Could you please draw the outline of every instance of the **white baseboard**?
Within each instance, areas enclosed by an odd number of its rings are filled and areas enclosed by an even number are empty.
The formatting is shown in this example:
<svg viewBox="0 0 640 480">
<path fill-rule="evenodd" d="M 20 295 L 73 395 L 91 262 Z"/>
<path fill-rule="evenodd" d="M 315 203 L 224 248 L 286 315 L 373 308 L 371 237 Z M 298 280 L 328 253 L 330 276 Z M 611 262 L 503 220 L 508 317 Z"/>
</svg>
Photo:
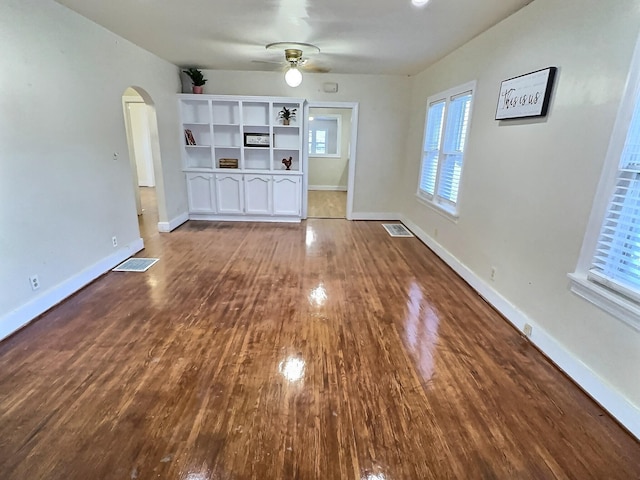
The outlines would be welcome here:
<svg viewBox="0 0 640 480">
<path fill-rule="evenodd" d="M 413 222 L 402 215 L 401 221 L 424 243 L 433 251 L 512 324 L 519 330 L 523 331 L 525 323 L 532 326 L 532 335 L 529 337 L 530 341 L 598 403 L 623 425 L 631 434 L 640 440 L 640 409 L 622 395 L 559 342 L 483 280 L 451 254 Z"/>
<path fill-rule="evenodd" d="M 163 233 L 167 233 L 172 231 L 184 223 L 189 220 L 189 214 L 185 212 L 172 219 L 168 222 L 158 222 L 158 231 Z"/>
<path fill-rule="evenodd" d="M 322 185 L 309 185 L 307 190 L 326 191 L 347 191 L 347 186 L 342 186 Z"/>
<path fill-rule="evenodd" d="M 352 212 L 349 220 L 369 220 L 392 221 L 399 221 L 401 216 L 399 213 L 389 212 Z"/>
<path fill-rule="evenodd" d="M 85 286 L 120 263 L 144 248 L 143 238 L 139 238 L 135 241 L 85 269 L 59 284 L 45 291 L 30 301 L 0 318 L 0 341 L 29 323 L 37 317 Z"/>
</svg>

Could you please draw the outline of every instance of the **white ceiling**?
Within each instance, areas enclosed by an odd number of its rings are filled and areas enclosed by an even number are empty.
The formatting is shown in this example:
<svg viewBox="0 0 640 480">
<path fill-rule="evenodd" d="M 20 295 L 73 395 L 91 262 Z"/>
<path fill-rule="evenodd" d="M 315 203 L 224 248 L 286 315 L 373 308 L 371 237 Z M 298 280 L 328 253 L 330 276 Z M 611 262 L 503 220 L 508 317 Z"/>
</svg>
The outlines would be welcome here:
<svg viewBox="0 0 640 480">
<path fill-rule="evenodd" d="M 383 74 L 415 74 L 531 2 L 533 0 L 430 0 L 425 7 L 415 7 L 407 0 L 247 0 L 55 0 L 165 60 L 180 66 L 195 66 L 206 69 L 237 70 L 273 70 L 277 65 L 262 62 L 285 60 L 283 52 L 265 50 L 265 45 L 274 42 L 305 42 L 317 45 L 322 51 L 310 59 L 314 65 L 338 73 Z"/>
</svg>

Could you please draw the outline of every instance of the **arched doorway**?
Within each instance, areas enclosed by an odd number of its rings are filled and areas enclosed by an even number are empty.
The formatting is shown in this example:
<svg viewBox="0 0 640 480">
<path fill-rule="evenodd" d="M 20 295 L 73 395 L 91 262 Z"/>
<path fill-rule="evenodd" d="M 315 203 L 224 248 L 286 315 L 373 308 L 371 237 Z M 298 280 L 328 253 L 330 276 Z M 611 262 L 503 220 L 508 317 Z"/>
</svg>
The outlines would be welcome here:
<svg viewBox="0 0 640 480">
<path fill-rule="evenodd" d="M 135 193 L 136 207 L 142 238 L 146 240 L 151 236 L 158 233 L 158 218 L 159 206 L 164 204 L 164 191 L 161 183 L 162 179 L 156 115 L 155 107 L 148 93 L 140 87 L 133 86 L 126 89 L 122 97 L 122 103 L 132 177 L 132 185 Z"/>
</svg>

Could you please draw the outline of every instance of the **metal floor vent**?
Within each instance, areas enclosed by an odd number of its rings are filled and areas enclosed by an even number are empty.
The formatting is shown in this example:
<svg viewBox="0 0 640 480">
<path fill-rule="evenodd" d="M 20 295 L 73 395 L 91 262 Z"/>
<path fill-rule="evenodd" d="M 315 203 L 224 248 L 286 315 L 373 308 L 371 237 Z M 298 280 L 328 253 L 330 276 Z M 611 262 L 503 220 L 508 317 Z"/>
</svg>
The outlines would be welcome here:
<svg viewBox="0 0 640 480">
<path fill-rule="evenodd" d="M 412 237 L 414 236 L 404 225 L 400 224 L 382 224 L 382 225 L 391 237 Z"/>
<path fill-rule="evenodd" d="M 127 272 L 144 272 L 150 268 L 154 264 L 160 259 L 157 258 L 130 258 L 113 269 L 112 271 Z"/>
</svg>

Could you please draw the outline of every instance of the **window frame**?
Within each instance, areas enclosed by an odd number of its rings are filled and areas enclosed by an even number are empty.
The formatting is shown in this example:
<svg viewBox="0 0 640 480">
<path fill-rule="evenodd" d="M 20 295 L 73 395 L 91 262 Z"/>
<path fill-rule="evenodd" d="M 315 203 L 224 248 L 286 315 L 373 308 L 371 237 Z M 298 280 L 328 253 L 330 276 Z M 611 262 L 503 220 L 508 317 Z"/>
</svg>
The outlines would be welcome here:
<svg viewBox="0 0 640 480">
<path fill-rule="evenodd" d="M 315 136 L 316 129 L 313 129 L 313 121 L 309 121 L 309 134 L 312 138 L 312 143 L 307 142 L 308 156 L 315 158 L 341 158 L 342 156 L 341 150 L 342 134 L 342 116 L 338 114 L 321 114 L 319 115 L 311 115 L 315 118 L 323 120 L 336 120 L 337 127 L 336 134 L 336 153 L 331 153 L 319 154 L 311 152 L 311 145 L 316 145 Z M 328 137 L 325 142 L 325 146 L 329 146 Z M 329 131 L 325 130 L 327 133 L 327 138 L 329 135 Z"/>
<path fill-rule="evenodd" d="M 606 155 L 579 257 L 575 271 L 568 274 L 571 291 L 640 332 L 640 301 L 634 301 L 620 291 L 606 287 L 606 282 L 594 280 L 594 273 L 590 272 L 604 220 L 608 212 L 609 205 L 617 183 L 623 151 L 635 108 L 640 101 L 640 36 L 634 52 L 624 92 L 622 96 Z M 640 287 L 635 293 L 640 295 Z"/>
<path fill-rule="evenodd" d="M 419 202 L 433 208 L 438 212 L 455 221 L 459 217 L 460 189 L 468 145 L 470 136 L 476 87 L 476 81 L 474 80 L 438 93 L 427 98 L 422 141 L 420 148 L 421 155 L 416 196 Z M 449 108 L 452 101 L 468 93 L 471 95 L 469 107 L 468 118 L 460 164 L 460 177 L 456 202 L 451 201 L 438 195 L 439 188 L 443 173 L 443 167 L 448 153 L 444 151 L 444 142 L 447 133 Z M 434 193 L 432 194 L 421 188 L 421 183 L 425 166 L 425 161 L 428 151 L 424 149 L 430 124 L 428 123 L 430 107 L 444 101 L 445 103 L 439 141 L 438 156 L 435 176 Z"/>
</svg>

